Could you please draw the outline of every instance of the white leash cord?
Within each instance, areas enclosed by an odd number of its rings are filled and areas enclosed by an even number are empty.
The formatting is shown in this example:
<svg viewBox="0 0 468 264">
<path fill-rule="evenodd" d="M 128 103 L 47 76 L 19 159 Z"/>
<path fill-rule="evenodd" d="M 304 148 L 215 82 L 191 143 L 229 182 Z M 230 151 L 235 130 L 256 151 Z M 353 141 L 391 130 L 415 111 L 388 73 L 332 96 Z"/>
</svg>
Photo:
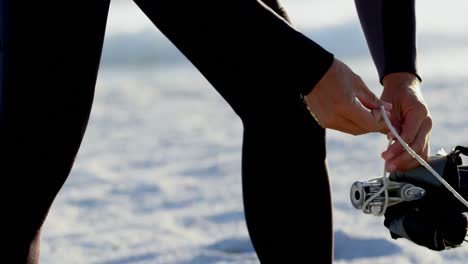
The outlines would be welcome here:
<svg viewBox="0 0 468 264">
<path fill-rule="evenodd" d="M 409 154 L 419 162 L 423 166 L 433 174 L 453 195 L 468 208 L 468 202 L 449 184 L 422 158 L 402 139 L 396 130 L 391 123 L 386 113 L 384 106 L 381 106 L 380 110 L 385 121 L 388 127 L 392 133 Z M 363 208 L 366 208 L 369 203 L 383 192 L 385 192 L 385 197 L 384 206 L 382 210 L 378 215 L 383 215 L 388 207 L 388 180 L 387 173 L 384 168 L 384 173 L 382 177 L 383 186 L 380 190 L 367 200 L 365 202 Z M 389 140 L 389 145 L 391 145 L 391 140 Z"/>
<path fill-rule="evenodd" d="M 383 185 L 381 189 L 363 203 L 363 210 L 367 210 L 365 209 L 367 208 L 369 203 L 371 202 L 383 192 L 384 192 L 384 197 L 385 197 L 383 209 L 378 213 L 373 212 L 375 216 L 380 216 L 384 214 L 388 206 L 389 195 L 388 194 L 388 181 L 387 172 L 384 167 L 382 178 L 374 178 L 369 180 L 369 181 L 373 181 L 381 179 L 383 183 Z M 389 139 L 388 147 L 391 145 L 392 141 L 390 140 Z"/>
</svg>

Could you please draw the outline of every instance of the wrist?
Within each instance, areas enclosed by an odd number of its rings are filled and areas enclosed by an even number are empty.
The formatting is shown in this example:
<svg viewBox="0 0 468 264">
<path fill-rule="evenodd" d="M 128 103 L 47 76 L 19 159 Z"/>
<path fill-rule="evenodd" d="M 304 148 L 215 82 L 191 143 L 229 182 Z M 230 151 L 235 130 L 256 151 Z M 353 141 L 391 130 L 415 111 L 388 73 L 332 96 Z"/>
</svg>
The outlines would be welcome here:
<svg viewBox="0 0 468 264">
<path fill-rule="evenodd" d="M 384 87 L 410 87 L 419 86 L 420 82 L 421 82 L 419 78 L 416 74 L 408 72 L 394 72 L 396 73 L 392 73 L 388 74 L 383 78 L 382 83 Z"/>
</svg>

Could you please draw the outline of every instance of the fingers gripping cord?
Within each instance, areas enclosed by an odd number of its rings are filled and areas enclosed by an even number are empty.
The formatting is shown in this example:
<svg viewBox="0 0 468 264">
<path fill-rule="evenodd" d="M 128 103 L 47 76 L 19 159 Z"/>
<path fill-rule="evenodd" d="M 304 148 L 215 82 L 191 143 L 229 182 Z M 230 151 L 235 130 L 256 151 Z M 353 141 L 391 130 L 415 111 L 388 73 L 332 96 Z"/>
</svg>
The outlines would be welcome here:
<svg viewBox="0 0 468 264">
<path fill-rule="evenodd" d="M 422 158 L 402 139 L 396 130 L 391 123 L 386 113 L 384 106 L 381 106 L 380 110 L 385 121 L 387 125 L 391 132 L 401 144 L 410 155 L 414 158 L 441 182 L 455 197 L 467 207 L 468 207 L 468 202 L 448 183 Z M 384 193 L 384 204 L 383 208 L 380 212 L 376 212 L 375 215 L 379 216 L 384 215 L 388 206 L 389 202 L 388 187 L 389 183 L 388 174 L 384 168 L 383 176 L 380 178 L 375 178 L 370 180 L 382 180 L 383 184 L 382 188 L 376 193 L 364 202 L 363 208 L 367 208 L 368 204 L 372 202 L 375 198 Z M 392 140 L 389 140 L 388 146 L 392 145 Z"/>
</svg>

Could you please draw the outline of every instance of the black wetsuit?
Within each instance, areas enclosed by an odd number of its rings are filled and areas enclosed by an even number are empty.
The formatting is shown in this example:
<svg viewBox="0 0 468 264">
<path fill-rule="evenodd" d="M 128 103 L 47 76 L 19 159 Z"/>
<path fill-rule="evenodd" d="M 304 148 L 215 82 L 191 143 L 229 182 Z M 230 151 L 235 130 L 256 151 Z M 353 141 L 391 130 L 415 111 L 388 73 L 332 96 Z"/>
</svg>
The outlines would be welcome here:
<svg viewBox="0 0 468 264">
<path fill-rule="evenodd" d="M 284 12 L 275 0 L 238 0 L 234 1 L 212 0 L 198 1 L 166 0 L 134 0 L 137 4 L 158 28 L 190 61 L 222 96 L 242 120 L 244 131 L 242 155 L 242 172 L 243 194 L 247 227 L 258 257 L 262 263 L 332 263 L 333 255 L 332 203 L 326 164 L 325 130 L 318 126 L 305 108 L 300 95 L 310 91 L 331 65 L 334 55 L 293 28 L 288 22 Z M 0 0 L 0 82 L 0 176 L 2 180 L 3 244 L 1 258 L 12 263 L 36 263 L 41 228 L 52 202 L 68 176 L 81 143 L 90 113 L 103 43 L 109 0 L 71 1 L 55 0 L 29 1 Z M 404 71 L 416 73 L 414 2 L 409 0 L 357 0 L 358 11 L 380 78 L 389 72 Z M 321 10 L 310 10 L 311 16 Z"/>
</svg>

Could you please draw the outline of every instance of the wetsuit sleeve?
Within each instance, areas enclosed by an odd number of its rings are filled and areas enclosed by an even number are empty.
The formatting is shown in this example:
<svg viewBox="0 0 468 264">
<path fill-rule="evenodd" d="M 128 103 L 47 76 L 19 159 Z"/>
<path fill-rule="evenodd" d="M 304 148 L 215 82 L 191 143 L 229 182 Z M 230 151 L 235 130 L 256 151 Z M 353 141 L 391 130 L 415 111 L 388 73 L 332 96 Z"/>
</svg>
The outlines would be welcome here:
<svg viewBox="0 0 468 264">
<path fill-rule="evenodd" d="M 415 74 L 421 80 L 417 67 L 416 30 L 415 5 L 415 0 L 355 0 L 355 3 L 358 15 L 368 46 L 377 69 L 381 84 L 383 79 L 387 74 L 397 72 L 407 72 Z"/>
<path fill-rule="evenodd" d="M 268 83 L 244 83 L 242 86 L 250 86 L 252 92 L 260 90 L 264 93 L 271 92 L 288 93 L 290 92 L 308 94 L 329 68 L 333 61 L 333 55 L 318 44 L 304 35 L 293 27 L 283 18 L 274 12 L 271 8 L 259 1 L 251 0 L 222 1 L 216 0 L 194 1 L 178 0 L 164 1 L 134 0 L 156 25 L 197 68 L 216 86 L 223 85 L 250 78 L 254 80 L 262 80 L 275 79 L 282 89 L 274 92 Z"/>
</svg>

